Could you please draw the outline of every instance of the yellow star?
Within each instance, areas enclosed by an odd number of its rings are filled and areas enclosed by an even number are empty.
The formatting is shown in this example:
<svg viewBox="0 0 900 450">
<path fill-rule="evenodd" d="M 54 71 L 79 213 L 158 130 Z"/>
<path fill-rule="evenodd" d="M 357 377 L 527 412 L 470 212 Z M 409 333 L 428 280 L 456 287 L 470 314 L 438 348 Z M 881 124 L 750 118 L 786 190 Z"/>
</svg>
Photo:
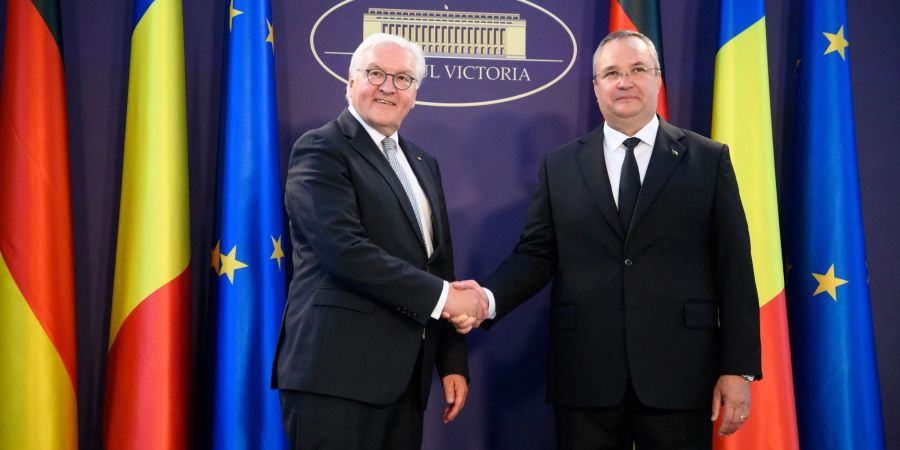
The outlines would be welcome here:
<svg viewBox="0 0 900 450">
<path fill-rule="evenodd" d="M 829 45 L 823 54 L 824 55 L 834 52 L 838 52 L 843 60 L 845 59 L 845 48 L 849 46 L 849 42 L 844 37 L 843 25 L 841 26 L 836 34 L 834 34 L 823 32 L 823 34 L 829 42 Z"/>
<path fill-rule="evenodd" d="M 246 268 L 248 265 L 236 259 L 236 254 L 236 244 L 227 255 L 221 255 L 222 266 L 219 275 L 227 275 L 231 284 L 234 284 L 233 280 L 235 271 L 242 268 Z"/>
<path fill-rule="evenodd" d="M 232 27 L 233 19 L 237 16 L 243 14 L 243 11 L 238 10 L 234 8 L 234 0 L 231 0 L 229 15 L 229 31 L 231 31 Z"/>
<path fill-rule="evenodd" d="M 211 253 L 211 266 L 217 274 L 220 274 L 219 269 L 219 265 L 221 256 L 220 251 L 220 241 L 217 241 L 215 246 Z"/>
<path fill-rule="evenodd" d="M 267 18 L 266 22 L 268 29 L 268 35 L 265 41 L 270 43 L 273 51 L 274 53 L 274 36 L 273 27 Z"/>
<path fill-rule="evenodd" d="M 820 274 L 812 273 L 811 275 L 816 279 L 819 284 L 813 295 L 814 296 L 824 292 L 826 292 L 831 296 L 834 301 L 837 301 L 836 287 L 846 284 L 849 281 L 841 279 L 835 277 L 834 270 L 834 264 L 832 264 L 826 274 Z"/>
<path fill-rule="evenodd" d="M 273 252 L 270 257 L 270 259 L 276 259 L 278 264 L 279 270 L 281 270 L 281 259 L 285 257 L 282 248 L 281 242 L 282 236 L 281 238 L 281 234 L 277 240 L 273 237 L 275 236 L 270 236 L 272 241 L 273 248 Z"/>
</svg>

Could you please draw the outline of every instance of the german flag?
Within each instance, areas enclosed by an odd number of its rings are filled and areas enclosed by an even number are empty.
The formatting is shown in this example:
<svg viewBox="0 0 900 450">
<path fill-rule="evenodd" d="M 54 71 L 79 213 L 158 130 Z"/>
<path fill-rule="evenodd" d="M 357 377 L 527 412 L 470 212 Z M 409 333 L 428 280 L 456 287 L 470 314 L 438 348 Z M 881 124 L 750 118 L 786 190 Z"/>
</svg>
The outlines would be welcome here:
<svg viewBox="0 0 900 450">
<path fill-rule="evenodd" d="M 625 30 L 637 31 L 645 35 L 653 42 L 658 54 L 661 71 L 664 67 L 659 0 L 612 0 L 610 4 L 611 8 L 610 12 L 609 27 L 610 32 Z M 668 112 L 665 79 L 662 71 L 663 80 L 658 97 L 657 112 L 664 120 L 668 120 Z"/>
<path fill-rule="evenodd" d="M 760 308 L 760 328 L 763 380 L 751 384 L 752 407 L 749 419 L 734 435 L 727 437 L 715 436 L 714 445 L 715 449 L 798 449 L 798 439 L 784 281 L 774 162 L 766 41 L 766 25 L 763 0 L 721 0 L 719 46 L 715 62 L 712 138 L 729 145 L 750 232 L 753 263 Z"/>
<path fill-rule="evenodd" d="M 187 431 L 190 363 L 189 218 L 185 84 L 182 13 L 181 0 L 136 0 L 134 9 L 121 194 L 109 342 L 104 413 L 104 438 L 106 447 L 116 449 L 171 449 L 188 448 Z"/>
<path fill-rule="evenodd" d="M 54 0 L 8 0 L 2 82 L 0 90 L 0 400 L 0 449 L 75 449 L 78 445 L 76 389 L 75 291 L 74 286 L 66 105 L 58 2 Z"/>
</svg>

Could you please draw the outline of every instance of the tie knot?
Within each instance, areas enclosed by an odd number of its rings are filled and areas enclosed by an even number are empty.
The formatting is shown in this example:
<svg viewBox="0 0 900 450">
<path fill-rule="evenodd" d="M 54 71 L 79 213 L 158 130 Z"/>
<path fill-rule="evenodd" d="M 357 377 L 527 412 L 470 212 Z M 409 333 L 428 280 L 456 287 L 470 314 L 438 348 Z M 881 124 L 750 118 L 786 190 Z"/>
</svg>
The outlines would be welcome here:
<svg viewBox="0 0 900 450">
<path fill-rule="evenodd" d="M 633 137 L 626 139 L 623 143 L 627 150 L 632 150 L 642 141 L 638 138 L 636 137 Z"/>
<path fill-rule="evenodd" d="M 390 137 L 386 137 L 381 141 L 385 153 L 396 151 L 396 145 L 395 141 L 391 138 Z"/>
</svg>

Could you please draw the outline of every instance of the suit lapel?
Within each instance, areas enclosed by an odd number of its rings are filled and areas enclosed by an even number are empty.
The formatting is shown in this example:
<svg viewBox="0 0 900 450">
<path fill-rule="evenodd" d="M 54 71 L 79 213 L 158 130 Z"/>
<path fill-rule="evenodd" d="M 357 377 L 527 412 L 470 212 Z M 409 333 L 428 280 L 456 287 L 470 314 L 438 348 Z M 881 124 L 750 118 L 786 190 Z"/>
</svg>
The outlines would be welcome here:
<svg viewBox="0 0 900 450">
<path fill-rule="evenodd" d="M 660 124 L 648 168 L 643 181 L 631 223 L 632 230 L 646 213 L 674 170 L 689 150 L 679 141 L 684 137 L 684 133 L 679 129 L 660 119 Z"/>
<path fill-rule="evenodd" d="M 399 179 L 384 155 L 363 127 L 346 108 L 337 120 L 343 133 L 348 139 L 349 145 L 378 171 L 388 184 L 401 206 L 407 221 L 424 250 L 425 244 L 420 230 L 407 195 Z"/>
<path fill-rule="evenodd" d="M 441 204 L 439 201 L 439 195 L 441 188 L 438 181 L 431 171 L 426 160 L 420 155 L 421 151 L 418 147 L 406 140 L 401 136 L 399 136 L 400 144 L 406 158 L 428 200 L 431 213 L 433 256 L 438 254 L 438 248 L 443 233 L 441 221 L 439 219 L 439 209 Z"/>
<path fill-rule="evenodd" d="M 621 240 L 625 240 L 625 234 L 620 222 L 617 209 L 611 188 L 603 150 L 603 127 L 599 127 L 579 140 L 582 145 L 575 153 L 578 168 L 598 208 L 607 222 L 616 232 Z"/>
</svg>

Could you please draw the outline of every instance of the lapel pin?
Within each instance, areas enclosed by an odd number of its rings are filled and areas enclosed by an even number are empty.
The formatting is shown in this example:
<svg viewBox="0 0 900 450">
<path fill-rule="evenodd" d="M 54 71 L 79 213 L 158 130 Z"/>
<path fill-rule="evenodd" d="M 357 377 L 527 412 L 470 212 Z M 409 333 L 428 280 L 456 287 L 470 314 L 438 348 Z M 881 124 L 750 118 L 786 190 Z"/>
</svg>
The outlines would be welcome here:
<svg viewBox="0 0 900 450">
<path fill-rule="evenodd" d="M 421 156 L 417 155 L 416 158 L 418 161 L 422 161 L 424 159 Z"/>
<path fill-rule="evenodd" d="M 674 156 L 678 156 L 679 154 L 678 149 L 677 151 L 674 147 L 672 148 L 671 149 L 672 153 Z"/>
</svg>

